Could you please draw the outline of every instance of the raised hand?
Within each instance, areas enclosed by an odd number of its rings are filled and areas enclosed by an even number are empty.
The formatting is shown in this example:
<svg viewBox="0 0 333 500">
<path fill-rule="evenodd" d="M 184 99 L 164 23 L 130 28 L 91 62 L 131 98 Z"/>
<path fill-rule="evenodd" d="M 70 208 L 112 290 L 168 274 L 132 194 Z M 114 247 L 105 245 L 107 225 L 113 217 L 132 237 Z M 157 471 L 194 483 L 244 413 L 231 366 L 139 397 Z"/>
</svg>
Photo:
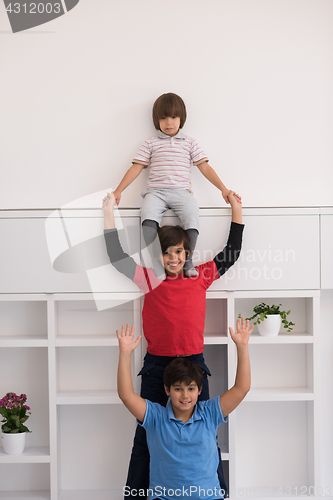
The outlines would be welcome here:
<svg viewBox="0 0 333 500">
<path fill-rule="evenodd" d="M 132 326 L 130 331 L 130 325 L 126 323 L 126 328 L 123 324 L 120 334 L 118 330 L 116 330 L 119 346 L 121 353 L 127 353 L 131 354 L 136 348 L 138 346 L 142 336 L 140 335 L 134 342 L 134 336 L 135 328 L 136 327 Z"/>
<path fill-rule="evenodd" d="M 237 332 L 236 335 L 231 327 L 229 327 L 230 336 L 236 345 L 236 346 L 247 345 L 249 340 L 249 338 L 253 330 L 254 326 L 253 324 L 250 329 L 249 321 L 242 317 L 241 320 L 237 318 L 236 327 Z"/>
</svg>

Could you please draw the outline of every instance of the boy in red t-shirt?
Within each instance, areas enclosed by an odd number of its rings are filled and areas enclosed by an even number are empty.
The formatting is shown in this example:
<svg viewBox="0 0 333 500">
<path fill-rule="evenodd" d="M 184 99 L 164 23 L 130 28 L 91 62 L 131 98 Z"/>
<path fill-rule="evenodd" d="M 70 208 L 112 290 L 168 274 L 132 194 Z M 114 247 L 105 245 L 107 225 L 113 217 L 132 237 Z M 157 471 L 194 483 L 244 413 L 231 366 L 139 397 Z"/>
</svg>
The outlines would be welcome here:
<svg viewBox="0 0 333 500">
<path fill-rule="evenodd" d="M 117 270 L 133 281 L 145 294 L 143 310 L 143 332 L 148 344 L 143 368 L 139 373 L 142 377 L 140 397 L 166 406 L 167 401 L 163 381 L 163 372 L 168 363 L 179 356 L 185 356 L 191 361 L 200 365 L 203 370 L 203 385 L 199 400 L 209 400 L 208 376 L 210 372 L 203 359 L 204 341 L 204 330 L 206 303 L 206 291 L 214 281 L 220 278 L 238 259 L 241 248 L 243 227 L 242 220 L 242 206 L 233 192 L 228 193 L 232 212 L 232 218 L 228 240 L 224 249 L 211 261 L 196 267 L 198 275 L 194 277 L 186 277 L 183 270 L 187 255 L 191 250 L 188 235 L 180 226 L 162 226 L 158 232 L 161 249 L 161 259 L 166 275 L 164 280 L 158 279 L 153 270 L 138 265 L 121 247 L 114 219 L 115 196 L 112 191 L 103 200 L 105 239 L 108 253 L 111 262 Z M 146 491 L 149 487 L 149 455 L 144 428 L 137 426 L 127 480 L 127 485 L 131 491 Z M 221 487 L 225 490 L 221 459 L 218 471 Z"/>
</svg>

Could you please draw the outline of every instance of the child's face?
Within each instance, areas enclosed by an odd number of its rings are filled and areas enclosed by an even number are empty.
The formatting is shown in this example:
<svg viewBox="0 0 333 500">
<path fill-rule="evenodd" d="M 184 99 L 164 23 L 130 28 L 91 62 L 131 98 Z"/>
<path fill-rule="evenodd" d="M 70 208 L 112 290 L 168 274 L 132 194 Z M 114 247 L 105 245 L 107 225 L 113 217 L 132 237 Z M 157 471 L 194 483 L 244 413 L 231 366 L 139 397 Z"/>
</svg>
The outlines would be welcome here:
<svg viewBox="0 0 333 500">
<path fill-rule="evenodd" d="M 178 132 L 180 125 L 180 117 L 173 116 L 171 117 L 164 117 L 161 119 L 159 121 L 160 130 L 171 137 L 175 136 Z"/>
<path fill-rule="evenodd" d="M 181 273 L 185 264 L 186 258 L 186 252 L 183 243 L 170 247 L 163 253 L 162 258 L 162 263 L 165 269 L 167 275 L 177 275 Z"/>
<path fill-rule="evenodd" d="M 175 417 L 180 419 L 187 418 L 191 417 L 194 411 L 195 404 L 197 403 L 198 397 L 201 392 L 201 388 L 199 389 L 196 382 L 192 381 L 188 386 L 185 382 L 178 382 L 171 386 L 169 390 L 165 387 L 166 394 L 170 397 L 172 407 Z"/>
</svg>

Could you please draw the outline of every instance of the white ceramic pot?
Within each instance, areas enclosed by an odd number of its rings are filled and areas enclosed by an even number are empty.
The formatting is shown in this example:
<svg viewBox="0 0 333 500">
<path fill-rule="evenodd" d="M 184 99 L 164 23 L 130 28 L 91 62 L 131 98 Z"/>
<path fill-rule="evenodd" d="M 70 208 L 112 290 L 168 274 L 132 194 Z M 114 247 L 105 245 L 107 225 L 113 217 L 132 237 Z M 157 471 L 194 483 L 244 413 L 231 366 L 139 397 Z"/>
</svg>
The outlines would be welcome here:
<svg viewBox="0 0 333 500">
<path fill-rule="evenodd" d="M 282 321 L 280 314 L 276 314 L 272 315 L 267 315 L 267 319 L 266 317 L 258 326 L 259 334 L 263 336 L 277 336 L 279 333 L 281 325 L 281 321 Z"/>
<path fill-rule="evenodd" d="M 26 437 L 26 433 L 20 433 L 14 434 L 1 432 L 2 443 L 3 449 L 6 454 L 13 455 L 18 455 L 23 453 L 25 446 Z"/>
</svg>

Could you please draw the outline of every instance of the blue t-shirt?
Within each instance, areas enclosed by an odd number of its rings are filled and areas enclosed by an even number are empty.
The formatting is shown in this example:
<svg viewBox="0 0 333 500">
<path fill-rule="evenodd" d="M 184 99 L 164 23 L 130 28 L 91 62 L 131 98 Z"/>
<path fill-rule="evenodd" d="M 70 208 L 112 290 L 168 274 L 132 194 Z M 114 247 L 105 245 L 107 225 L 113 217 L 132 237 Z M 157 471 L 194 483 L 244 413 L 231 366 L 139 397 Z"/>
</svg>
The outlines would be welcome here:
<svg viewBox="0 0 333 500">
<path fill-rule="evenodd" d="M 195 407 L 194 413 L 190 420 L 184 424 L 182 420 L 178 420 L 174 416 L 170 401 L 166 408 L 158 404 L 146 400 L 146 411 L 142 426 L 147 430 L 147 439 L 150 455 L 150 492 L 151 499 L 158 498 L 165 500 L 174 500 L 178 498 L 188 497 L 192 500 L 203 499 L 214 499 L 223 498 L 224 494 L 220 487 L 217 471 L 219 461 L 216 440 L 216 432 L 219 425 L 227 422 L 228 418 L 223 416 L 220 404 L 220 396 L 211 400 L 198 402 Z"/>
</svg>

